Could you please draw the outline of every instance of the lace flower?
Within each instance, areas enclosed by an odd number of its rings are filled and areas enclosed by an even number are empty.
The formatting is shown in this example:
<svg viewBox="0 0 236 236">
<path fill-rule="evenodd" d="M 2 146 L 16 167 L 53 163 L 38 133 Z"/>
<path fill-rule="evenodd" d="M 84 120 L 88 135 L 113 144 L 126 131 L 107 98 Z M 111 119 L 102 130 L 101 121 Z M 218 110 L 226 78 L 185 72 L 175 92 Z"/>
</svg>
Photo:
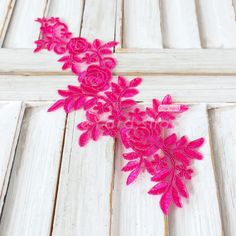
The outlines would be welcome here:
<svg viewBox="0 0 236 236">
<path fill-rule="evenodd" d="M 85 146 L 91 140 L 97 141 L 100 136 L 108 136 L 116 138 L 120 140 L 129 152 L 123 153 L 122 157 L 127 161 L 121 170 L 128 173 L 127 184 L 128 185 L 135 181 L 141 172 L 147 172 L 150 176 L 150 180 L 156 184 L 147 192 L 152 195 L 161 195 L 160 200 L 160 206 L 164 214 L 168 214 L 169 207 L 172 203 L 178 207 L 182 207 L 182 198 L 188 198 L 188 192 L 186 186 L 186 180 L 191 180 L 193 173 L 191 166 L 193 160 L 200 160 L 204 157 L 198 150 L 202 145 L 205 139 L 201 138 L 189 142 L 185 136 L 178 138 L 175 133 L 171 133 L 173 130 L 173 120 L 181 113 L 187 111 L 188 107 L 185 105 L 173 104 L 171 95 L 166 95 L 161 101 L 153 99 L 152 106 L 141 109 L 136 102 L 134 97 L 139 92 L 137 88 L 142 82 L 142 78 L 135 78 L 130 81 L 121 76 L 116 77 L 112 77 L 112 71 L 116 65 L 116 62 L 112 56 L 112 50 L 118 43 L 114 41 L 103 43 L 97 39 L 92 42 L 88 42 L 85 38 L 79 37 L 73 37 L 68 28 L 59 18 L 52 17 L 48 19 L 44 18 L 35 20 L 41 24 L 40 28 L 42 39 L 35 41 L 37 46 L 35 52 L 45 49 L 50 51 L 52 50 L 61 56 L 58 61 L 62 63 L 62 70 L 70 69 L 77 76 L 77 85 L 68 85 L 67 90 L 58 90 L 58 94 L 62 97 L 47 110 L 50 112 L 62 108 L 68 113 L 75 110 L 83 109 L 86 115 L 86 120 L 78 124 L 77 127 L 82 133 L 78 141 L 80 146 Z"/>
</svg>

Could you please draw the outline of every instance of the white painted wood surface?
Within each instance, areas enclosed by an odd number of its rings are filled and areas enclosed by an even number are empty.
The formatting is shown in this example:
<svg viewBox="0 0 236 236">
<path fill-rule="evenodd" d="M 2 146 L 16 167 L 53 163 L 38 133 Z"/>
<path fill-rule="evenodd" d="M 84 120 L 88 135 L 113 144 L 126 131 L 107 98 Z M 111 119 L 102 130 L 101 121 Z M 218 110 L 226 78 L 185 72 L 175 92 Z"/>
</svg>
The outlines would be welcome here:
<svg viewBox="0 0 236 236">
<path fill-rule="evenodd" d="M 177 102 L 199 103 L 203 102 L 214 103 L 223 103 L 227 102 L 231 103 L 236 102 L 236 76 L 164 76 L 158 75 L 160 76 L 142 76 L 143 80 L 142 84 L 139 87 L 140 93 L 134 98 L 138 101 L 150 102 L 154 96 L 160 98 L 166 95 L 167 93 L 172 94 Z M 73 76 L 28 76 L 0 75 L 0 100 L 8 100 L 12 101 L 16 100 L 31 101 L 37 101 L 56 100 L 59 96 L 56 91 L 59 89 L 66 89 L 68 84 L 76 85 L 78 80 Z M 135 76 L 126 76 L 127 79 L 131 80 Z"/>
<path fill-rule="evenodd" d="M 205 104 L 197 105 L 190 106 L 190 110 L 177 119 L 176 124 L 178 124 L 175 130 L 179 136 L 186 135 L 191 141 L 200 137 L 205 137 L 205 142 L 201 150 L 204 156 L 203 161 L 194 161 L 194 168 L 195 174 L 188 186 L 190 197 L 188 201 L 183 199 L 184 207 L 181 209 L 175 209 L 169 217 L 169 225 L 170 235 L 181 236 L 183 235 L 204 236 L 212 235 L 219 236 L 223 235 L 219 206 L 217 195 L 217 189 L 213 164 L 213 154 L 211 150 L 211 141 L 209 135 L 209 130 L 207 110 Z"/>
<path fill-rule="evenodd" d="M 114 53 L 114 58 L 116 58 L 118 62 L 117 66 L 114 70 L 114 74 L 133 75 L 156 75 L 158 74 L 177 75 L 236 75 L 236 61 L 235 59 L 236 49 L 227 49 L 223 50 L 219 49 L 210 50 L 188 49 L 180 49 L 176 50 L 168 49 L 163 50 L 154 50 L 147 52 L 124 52 Z M 45 51 L 43 51 L 37 54 L 33 54 L 31 49 L 0 49 L 0 74 L 42 75 L 55 74 L 59 75 L 72 74 L 68 71 L 61 71 L 61 63 L 57 62 L 59 56 L 53 53 Z"/>
<path fill-rule="evenodd" d="M 167 48 L 200 48 L 201 46 L 205 48 L 236 48 L 236 40 L 235 1 L 229 0 L 168 0 L 159 0 L 155 1 L 149 0 L 127 0 L 109 1 L 101 0 L 97 1 L 87 0 L 72 1 L 68 2 L 64 0 L 35 0 L 33 5 L 29 0 L 17 0 L 16 5 L 14 0 L 2 0 L 0 4 L 0 22 L 1 42 L 5 38 L 3 47 L 12 48 L 32 48 L 34 39 L 39 36 L 34 19 L 38 17 L 54 15 L 59 16 L 67 22 L 73 33 L 79 33 L 82 21 L 83 23 L 82 34 L 91 39 L 102 36 L 104 40 L 110 40 L 114 38 L 120 39 L 123 43 L 123 48 L 162 48 L 163 46 Z M 11 20 L 10 25 L 8 25 L 10 18 Z M 12 11 L 15 3 L 14 12 Z"/>
<path fill-rule="evenodd" d="M 7 190 L 8 183 L 14 157 L 19 133 L 21 125 L 23 114 L 24 109 L 21 102 L 9 102 L 7 103 L 0 103 L 0 118 L 1 116 L 0 123 L 0 164 L 0 212 L 2 211 L 2 207 L 4 202 L 5 195 Z"/>
<path fill-rule="evenodd" d="M 8 26 L 8 25 L 10 21 L 14 6 L 15 2 L 15 0 L 1 0 L 0 3 L 0 46 L 1 48 Z"/>
<path fill-rule="evenodd" d="M 38 39 L 39 35 L 39 25 L 34 21 L 39 17 L 44 16 L 47 5 L 47 0 L 34 0 L 33 2 L 30 0 L 17 0 L 14 9 L 14 13 L 12 16 L 5 38 L 4 42 L 3 47 L 10 48 L 34 48 L 34 41 Z"/>
<path fill-rule="evenodd" d="M 103 41 L 110 41 L 114 40 L 115 29 L 116 11 L 116 0 L 108 0 L 110 1 L 104 0 L 95 1 L 93 0 L 85 0 L 85 4 L 84 8 L 83 19 L 81 35 L 83 37 L 85 37 L 89 40 L 93 40 L 97 38 L 101 39 Z"/>
<path fill-rule="evenodd" d="M 80 32 L 82 19 L 84 3 L 84 0 L 69 0 L 71 1 L 65 0 L 51 0 L 49 5 L 48 8 L 48 13 L 45 15 L 50 16 L 57 16 L 61 18 L 68 26 L 69 27 L 69 31 L 73 33 L 73 36 L 79 36 Z"/>
<path fill-rule="evenodd" d="M 197 0 L 196 3 L 198 15 L 199 23 L 202 45 L 205 48 L 235 48 L 236 44 L 236 31 L 235 12 L 232 4 L 232 0 Z"/>
<path fill-rule="evenodd" d="M 53 235 L 66 235 L 70 236 L 79 235 L 89 235 L 93 236 L 102 235 L 109 235 L 110 229 L 110 206 L 111 196 L 110 196 L 113 180 L 114 140 L 111 138 L 104 137 L 97 142 L 91 141 L 87 146 L 82 148 L 78 146 L 78 140 L 80 133 L 76 127 L 78 123 L 84 120 L 84 115 L 82 111 L 69 115 L 67 126 L 67 132 L 65 140 L 65 146 L 62 164 L 56 208 L 55 218 L 53 228 Z"/>
<path fill-rule="evenodd" d="M 0 0 L 0 43 L 5 38 L 4 47 L 20 49 L 0 49 L 0 100 L 5 100 L 4 107 L 0 105 L 0 140 L 4 147 L 0 152 L 0 173 L 1 205 L 9 183 L 0 226 L 0 235 L 82 235 L 120 235 L 124 236 L 149 235 L 208 235 L 212 236 L 236 234 L 234 223 L 235 213 L 235 181 L 233 156 L 235 155 L 234 144 L 234 136 L 227 135 L 234 130 L 236 91 L 236 50 L 199 50 L 200 45 L 205 48 L 236 48 L 235 31 L 235 0 L 195 0 L 151 1 L 117 0 L 105 1 L 81 0 L 77 1 L 53 0 L 32 1 L 26 0 L 17 0 L 13 12 L 11 7 L 6 15 L 5 5 L 11 0 Z M 167 221 L 161 214 L 157 198 L 146 195 L 146 180 L 144 176 L 132 186 L 124 187 L 125 175 L 119 171 L 121 158 L 113 162 L 114 152 L 114 141 L 110 139 L 103 139 L 82 149 L 77 146 L 78 133 L 75 126 L 81 115 L 69 114 L 66 130 L 65 125 L 66 118 L 62 111 L 47 115 L 45 101 L 54 100 L 58 97 L 56 90 L 77 81 L 69 72 L 61 72 L 61 64 L 57 62 L 58 56 L 51 53 L 43 52 L 36 55 L 32 53 L 32 49 L 21 49 L 34 47 L 33 42 L 39 35 L 38 26 L 33 19 L 44 16 L 59 15 L 74 33 L 92 40 L 98 37 L 105 41 L 115 39 L 121 42 L 122 48 L 117 47 L 117 51 L 114 55 L 118 62 L 114 74 L 130 75 L 130 77 L 139 76 L 145 78 L 136 100 L 149 102 L 154 97 L 159 98 L 170 92 L 177 102 L 196 103 L 191 110 L 180 118 L 178 128 L 181 134 L 186 133 L 193 138 L 202 135 L 208 139 L 202 150 L 206 157 L 203 161 L 195 163 L 196 173 L 190 186 L 190 199 L 183 209 L 174 211 Z M 22 101 L 40 102 L 36 105 L 27 107 L 11 175 L 10 171 L 24 107 L 20 105 Z M 209 125 L 205 106 L 202 102 L 207 103 L 211 109 Z M 211 158 L 217 161 L 214 174 Z M 216 181 L 220 191 L 220 198 L 217 199 Z M 177 48 L 179 50 L 158 49 L 163 45 L 167 48 Z M 223 223 L 223 231 L 219 209 L 220 203 Z M 1 133 L 7 134 L 5 139 L 1 141 Z M 212 137 L 212 147 L 208 140 Z M 198 48 L 185 50 L 179 48 Z M 5 122 L 12 122 L 8 127 Z M 65 148 L 63 141 L 65 131 Z M 120 150 L 115 154 L 118 158 Z"/>
<path fill-rule="evenodd" d="M 148 174 L 141 174 L 136 181 L 129 186 L 126 185 L 127 174 L 121 171 L 121 168 L 126 164 L 122 157 L 122 153 L 126 152 L 123 147 L 121 143 L 117 143 L 116 148 L 116 156 L 114 189 L 112 195 L 112 229 L 111 236 L 133 236 L 154 235 L 163 236 L 167 234 L 167 230 L 165 227 L 165 221 L 164 216 L 159 207 L 158 199 L 155 197 L 147 194 L 148 191 L 153 185 Z"/>
<path fill-rule="evenodd" d="M 195 4 L 195 0 L 160 0 L 161 19 L 163 38 L 163 44 L 165 48 L 200 48 L 201 46 L 200 42 L 198 26 L 196 10 Z"/>
<path fill-rule="evenodd" d="M 51 228 L 51 223 L 54 205 L 54 200 L 57 188 L 57 181 L 60 162 L 65 120 L 65 115 L 63 112 L 47 113 L 46 110 L 47 106 L 43 105 L 38 107 L 30 107 L 26 108 L 18 144 L 14 163 L 2 215 L 0 226 L 0 235 L 8 236 L 29 235 L 49 235 Z"/>
<path fill-rule="evenodd" d="M 159 5 L 159 0 L 154 1 L 152 0 L 124 0 L 124 4 L 123 35 L 123 47 L 128 48 L 162 48 L 162 40 L 161 27 Z"/>
<path fill-rule="evenodd" d="M 236 106 L 232 107 L 224 107 L 220 108 L 212 109 L 210 113 L 210 121 L 212 136 L 212 147 L 214 151 L 216 171 L 217 171 L 217 177 L 220 194 L 221 209 L 225 235 L 235 235 L 236 231 L 235 218 L 236 220 L 236 207 L 235 203 L 236 199 L 236 158 L 235 160 L 236 153 L 236 149 L 235 145 L 236 139 L 235 129 L 236 115 Z"/>
</svg>

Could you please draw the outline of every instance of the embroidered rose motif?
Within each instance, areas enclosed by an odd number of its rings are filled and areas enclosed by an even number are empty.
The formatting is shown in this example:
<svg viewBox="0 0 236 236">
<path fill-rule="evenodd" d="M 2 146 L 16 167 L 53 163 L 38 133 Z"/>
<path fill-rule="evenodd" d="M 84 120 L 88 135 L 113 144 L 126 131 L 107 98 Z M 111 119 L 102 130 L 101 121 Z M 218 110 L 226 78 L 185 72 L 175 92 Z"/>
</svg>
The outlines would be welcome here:
<svg viewBox="0 0 236 236">
<path fill-rule="evenodd" d="M 86 52 L 89 46 L 89 44 L 86 39 L 85 39 L 81 37 L 78 37 L 70 39 L 69 43 L 68 41 L 67 47 L 70 53 L 73 54 L 78 54 Z"/>
<path fill-rule="evenodd" d="M 139 124 L 135 124 L 135 123 L 128 128 L 124 127 L 121 132 L 122 141 L 127 148 L 131 148 L 135 151 L 139 153 L 143 156 L 150 156 L 154 154 L 159 148 L 161 143 L 160 134 L 160 128 L 157 123 L 147 121 Z"/>
<path fill-rule="evenodd" d="M 111 72 L 107 69 L 99 67 L 101 66 L 93 65 L 92 65 L 87 68 L 87 71 L 81 73 L 81 74 L 78 78 L 78 79 L 81 84 L 81 88 L 86 91 L 90 93 L 97 93 L 101 91 L 107 90 L 109 87 L 109 83 L 111 79 Z"/>
</svg>

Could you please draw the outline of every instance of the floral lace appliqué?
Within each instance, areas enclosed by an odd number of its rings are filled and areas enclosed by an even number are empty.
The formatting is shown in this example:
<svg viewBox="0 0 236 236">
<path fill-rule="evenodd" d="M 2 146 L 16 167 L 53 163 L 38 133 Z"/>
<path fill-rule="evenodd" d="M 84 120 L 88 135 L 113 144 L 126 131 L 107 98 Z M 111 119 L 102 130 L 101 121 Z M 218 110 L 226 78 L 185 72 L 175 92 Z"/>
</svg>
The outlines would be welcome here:
<svg viewBox="0 0 236 236">
<path fill-rule="evenodd" d="M 112 56 L 113 49 L 118 43 L 114 41 L 103 43 L 96 38 L 91 44 L 85 38 L 79 37 L 72 37 L 72 34 L 68 31 L 68 27 L 58 18 L 52 17 L 48 19 L 44 18 L 36 20 L 41 24 L 40 28 L 42 39 L 35 41 L 37 46 L 34 52 L 38 52 L 42 49 L 52 50 L 61 56 L 58 61 L 62 63 L 62 70 L 71 70 L 76 76 L 78 85 L 68 85 L 67 90 L 58 90 L 58 94 L 62 97 L 52 105 L 48 110 L 50 112 L 62 107 L 67 113 L 81 109 L 85 110 L 86 120 L 77 125 L 78 129 L 82 132 L 78 141 L 80 146 L 85 146 L 91 139 L 95 141 L 101 136 L 110 136 L 119 139 L 123 144 L 127 152 L 122 155 L 127 162 L 121 171 L 128 172 L 127 185 L 135 181 L 141 172 L 149 172 L 150 180 L 154 182 L 154 186 L 147 192 L 152 195 L 161 195 L 160 202 L 160 206 L 164 214 L 168 214 L 168 210 L 171 203 L 178 207 L 182 207 L 181 198 L 188 198 L 188 193 L 186 187 L 186 180 L 190 180 L 193 174 L 193 169 L 190 167 L 193 159 L 200 160 L 204 157 L 198 150 L 202 145 L 205 139 L 201 138 L 189 142 L 185 136 L 179 137 L 173 132 L 173 122 L 177 116 L 189 108 L 185 105 L 173 104 L 171 96 L 167 94 L 161 101 L 153 99 L 151 107 L 141 108 L 137 104 L 133 97 L 139 93 L 137 88 L 142 82 L 142 78 L 136 78 L 128 80 L 122 76 L 112 77 L 112 71 L 116 65 L 116 62 Z"/>
</svg>

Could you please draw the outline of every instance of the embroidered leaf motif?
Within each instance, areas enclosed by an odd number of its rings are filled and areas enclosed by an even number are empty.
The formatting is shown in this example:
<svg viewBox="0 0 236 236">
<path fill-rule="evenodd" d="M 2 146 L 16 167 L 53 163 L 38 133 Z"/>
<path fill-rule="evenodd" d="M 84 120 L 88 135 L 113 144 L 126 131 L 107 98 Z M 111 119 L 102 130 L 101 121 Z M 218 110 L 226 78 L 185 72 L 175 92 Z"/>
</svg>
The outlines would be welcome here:
<svg viewBox="0 0 236 236">
<path fill-rule="evenodd" d="M 138 167 L 130 173 L 127 179 L 126 185 L 127 184 L 128 185 L 135 181 L 138 176 L 140 172 L 140 167 Z"/>
<path fill-rule="evenodd" d="M 139 164 L 139 163 L 135 161 L 131 161 L 127 163 L 122 169 L 122 171 L 130 171 L 136 168 Z"/>
<path fill-rule="evenodd" d="M 165 168 L 160 170 L 150 179 L 153 181 L 160 181 L 164 179 L 169 175 L 170 175 L 171 171 L 169 168 Z"/>
<path fill-rule="evenodd" d="M 138 158 L 139 156 L 137 153 L 133 152 L 129 153 L 124 153 L 123 155 L 124 159 L 129 160 L 133 160 Z"/>
<path fill-rule="evenodd" d="M 150 189 L 148 193 L 154 195 L 156 195 L 164 193 L 167 187 L 168 187 L 168 183 L 166 182 L 161 182 L 157 184 L 151 189 Z"/>
<path fill-rule="evenodd" d="M 61 56 L 58 61 L 62 64 L 62 70 L 70 70 L 76 77 L 74 85 L 68 85 L 67 89 L 59 89 L 58 93 L 61 98 L 54 103 L 48 110 L 50 112 L 63 108 L 66 113 L 83 109 L 85 113 L 85 120 L 81 122 L 77 125 L 78 130 L 82 131 L 78 141 L 80 146 L 85 146 L 91 140 L 97 141 L 100 136 L 109 136 L 118 139 L 129 152 L 122 155 L 126 163 L 121 170 L 128 173 L 126 184 L 128 185 L 134 182 L 142 171 L 151 175 L 150 179 L 156 184 L 147 192 L 152 195 L 160 195 L 160 206 L 164 214 L 168 214 L 168 210 L 171 204 L 182 207 L 181 198 L 183 197 L 188 198 L 188 194 L 185 180 L 190 180 L 194 174 L 191 165 L 194 160 L 201 160 L 203 157 L 199 150 L 205 139 L 200 138 L 189 142 L 186 136 L 178 138 L 176 134 L 171 132 L 174 127 L 173 122 L 179 114 L 188 110 L 188 106 L 181 104 L 174 104 L 171 96 L 167 95 L 161 100 L 153 98 L 151 106 L 141 109 L 138 104 L 134 96 L 138 94 L 138 86 L 142 83 L 142 78 L 134 78 L 128 81 L 124 76 L 112 77 L 113 70 L 116 65 L 116 61 L 112 56 L 113 49 L 118 43 L 114 41 L 103 43 L 99 38 L 90 43 L 87 39 L 80 37 L 73 37 L 67 26 L 56 17 L 36 19 L 40 23 L 41 39 L 35 41 L 36 47 L 35 52 L 45 49 L 49 51 L 53 51 Z"/>
<path fill-rule="evenodd" d="M 188 198 L 188 193 L 184 184 L 180 178 L 176 176 L 175 178 L 176 180 L 175 184 L 176 182 L 176 186 L 179 192 L 183 197 Z"/>
<path fill-rule="evenodd" d="M 180 198 L 177 190 L 173 187 L 172 188 L 172 197 L 173 201 L 176 206 L 181 208 L 182 207 L 182 203 L 180 202 Z"/>
<path fill-rule="evenodd" d="M 90 137 L 90 136 L 88 131 L 84 132 L 86 133 L 81 134 L 80 138 L 79 139 L 79 145 L 82 147 L 86 145 L 87 144 Z"/>
<path fill-rule="evenodd" d="M 203 138 L 199 138 L 199 139 L 193 141 L 188 144 L 187 148 L 192 149 L 198 148 L 203 145 L 204 141 L 204 139 Z"/>
<path fill-rule="evenodd" d="M 168 212 L 169 207 L 171 203 L 171 193 L 172 192 L 168 191 L 162 195 L 160 202 L 160 206 L 164 214 L 167 214 Z"/>
</svg>

